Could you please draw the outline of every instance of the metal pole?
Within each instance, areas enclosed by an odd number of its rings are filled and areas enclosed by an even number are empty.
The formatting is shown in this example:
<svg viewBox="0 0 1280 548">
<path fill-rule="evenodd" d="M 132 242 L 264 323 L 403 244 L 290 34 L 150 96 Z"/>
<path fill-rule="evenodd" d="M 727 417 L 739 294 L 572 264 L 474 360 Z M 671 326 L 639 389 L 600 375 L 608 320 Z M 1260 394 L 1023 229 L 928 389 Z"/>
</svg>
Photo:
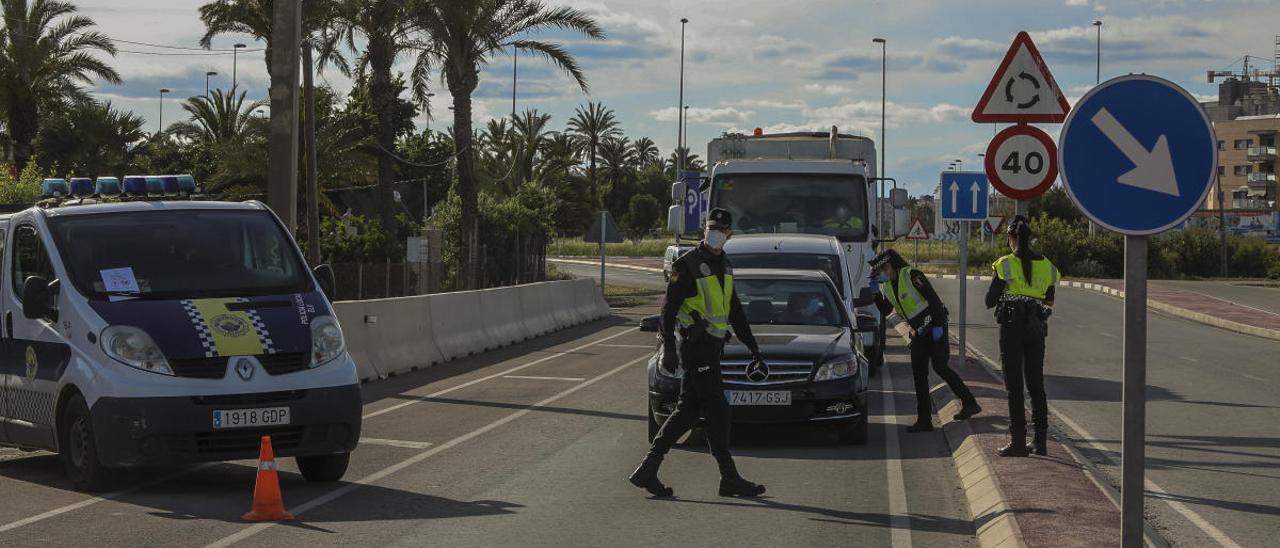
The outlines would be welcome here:
<svg viewBox="0 0 1280 548">
<path fill-rule="evenodd" d="M 967 279 L 968 243 L 970 226 L 968 221 L 959 221 L 961 228 L 960 233 L 960 254 L 959 258 L 960 268 L 958 275 L 959 281 L 959 308 L 958 349 L 961 365 L 965 365 L 967 352 L 966 343 L 966 325 Z"/>
<path fill-rule="evenodd" d="M 302 55 L 304 67 L 305 107 L 305 120 L 304 137 L 306 152 L 306 211 L 307 239 L 309 247 L 308 258 L 313 267 L 320 264 L 321 256 L 320 252 L 318 196 L 317 151 L 315 129 L 315 94 L 313 83 L 312 47 L 309 41 L 303 43 Z"/>
<path fill-rule="evenodd" d="M 1126 548 L 1139 548 L 1143 546 L 1143 521 L 1144 499 L 1146 338 L 1147 330 L 1147 281 L 1148 237 L 1127 235 L 1125 239 L 1125 282 L 1123 342 L 1124 351 L 1123 372 L 1122 469 L 1121 493 L 1122 501 L 1122 546 Z"/>
<path fill-rule="evenodd" d="M 512 121 L 514 126 L 516 115 L 517 79 L 518 81 L 518 50 L 514 44 L 512 45 L 513 51 L 512 53 L 513 57 L 513 71 L 512 94 Z"/>
<path fill-rule="evenodd" d="M 600 276 L 600 282 L 602 297 L 605 295 L 605 273 L 606 251 L 606 221 L 607 211 L 601 211 L 600 218 L 600 255 L 601 259 Z"/>
<path fill-rule="evenodd" d="M 165 93 L 171 91 L 167 88 L 161 88 L 159 91 L 159 105 L 158 126 L 157 135 L 163 134 L 163 101 Z"/>
<path fill-rule="evenodd" d="M 273 3 L 271 63 L 269 158 L 267 203 L 291 233 L 296 232 L 297 221 L 298 163 L 299 128 L 298 119 L 299 66 L 301 34 L 301 2 L 286 2 Z"/>
<path fill-rule="evenodd" d="M 679 172 L 684 169 L 684 154 L 681 152 L 685 145 L 683 139 L 683 120 L 684 104 L 683 100 L 684 68 L 685 40 L 685 28 L 688 22 L 688 18 L 682 18 L 681 37 L 680 65 L 679 84 L 679 101 L 677 113 L 678 118 L 676 171 L 677 177 L 679 177 Z"/>
<path fill-rule="evenodd" d="M 879 177 L 883 178 L 887 176 L 885 163 L 886 147 L 886 112 L 887 90 L 887 40 L 883 38 L 874 38 L 873 42 L 880 43 L 882 50 L 882 82 L 880 142 L 881 160 L 877 170 Z M 882 181 L 880 188 L 880 194 L 877 198 L 877 223 L 881 228 L 882 235 L 890 235 L 885 226 L 885 207 L 883 202 L 885 186 Z"/>
<path fill-rule="evenodd" d="M 1097 30 L 1096 68 L 1095 75 L 1095 85 L 1100 84 L 1100 34 L 1102 23 L 1100 20 L 1095 20 L 1093 24 Z M 1097 225 L 1091 218 L 1089 221 L 1089 235 L 1095 235 L 1097 232 Z"/>
<path fill-rule="evenodd" d="M 1019 200 L 1015 202 L 1015 215 L 1022 215 L 1029 218 L 1029 201 L 1025 200 Z"/>
<path fill-rule="evenodd" d="M 1222 188 L 1221 177 L 1217 177 L 1217 199 L 1219 208 L 1219 227 L 1221 242 L 1221 277 L 1228 277 L 1228 239 L 1225 222 L 1225 195 Z"/>
</svg>

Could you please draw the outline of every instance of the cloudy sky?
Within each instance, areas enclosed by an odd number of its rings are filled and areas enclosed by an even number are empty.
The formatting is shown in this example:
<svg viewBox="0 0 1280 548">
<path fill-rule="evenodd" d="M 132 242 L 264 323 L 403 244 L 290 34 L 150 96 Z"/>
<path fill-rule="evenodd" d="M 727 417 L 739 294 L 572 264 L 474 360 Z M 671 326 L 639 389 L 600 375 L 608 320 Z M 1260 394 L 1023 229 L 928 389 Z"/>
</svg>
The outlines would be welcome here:
<svg viewBox="0 0 1280 548">
<path fill-rule="evenodd" d="M 1273 59 L 1280 2 L 1236 0 L 904 0 L 871 2 L 854 0 L 559 0 L 592 14 L 608 32 L 609 40 L 594 41 L 558 34 L 543 37 L 563 41 L 584 65 L 591 87 L 586 95 L 565 76 L 532 57 L 520 63 L 519 108 L 535 108 L 554 114 L 553 126 L 561 128 L 577 106 L 593 99 L 614 109 L 628 137 L 650 136 L 667 152 L 675 143 L 681 17 L 688 17 L 685 102 L 690 106 L 688 135 L 694 152 L 705 155 L 705 142 L 725 131 L 819 130 L 836 124 L 843 131 L 878 136 L 880 109 L 880 50 L 872 36 L 888 38 L 887 174 L 907 184 L 913 193 L 931 192 L 940 171 L 954 158 L 974 167 L 993 132 L 991 125 L 972 124 L 968 115 L 1017 31 L 1029 31 L 1071 103 L 1089 89 L 1095 79 L 1095 20 L 1102 20 L 1102 78 L 1140 72 L 1163 76 L 1208 99 L 1217 89 L 1205 81 L 1206 70 L 1237 69 L 1244 54 Z M 179 99 L 204 93 L 205 71 L 217 71 L 212 87 L 230 86 L 233 56 L 120 43 L 121 51 L 193 55 L 153 55 L 121 52 L 114 61 L 125 82 L 98 87 L 98 96 L 144 116 L 153 127 L 158 113 L 158 88 L 174 89 L 165 105 L 166 121 L 180 117 Z M 203 0 L 79 0 L 80 9 L 115 39 L 195 48 L 203 29 L 196 12 Z M 510 112 L 511 61 L 500 55 L 483 75 L 474 112 L 478 123 Z M 238 55 L 238 80 L 253 99 L 266 98 L 267 77 L 260 44 L 243 35 L 215 39 L 214 49 L 229 49 L 236 41 L 248 44 L 250 52 Z M 451 122 L 444 84 L 434 81 L 437 94 L 431 125 L 439 130 Z M 344 92 L 351 83 L 332 70 L 320 78 Z M 416 121 L 420 130 L 428 121 L 424 115 Z M 1057 126 L 1044 127 L 1056 136 Z"/>
</svg>

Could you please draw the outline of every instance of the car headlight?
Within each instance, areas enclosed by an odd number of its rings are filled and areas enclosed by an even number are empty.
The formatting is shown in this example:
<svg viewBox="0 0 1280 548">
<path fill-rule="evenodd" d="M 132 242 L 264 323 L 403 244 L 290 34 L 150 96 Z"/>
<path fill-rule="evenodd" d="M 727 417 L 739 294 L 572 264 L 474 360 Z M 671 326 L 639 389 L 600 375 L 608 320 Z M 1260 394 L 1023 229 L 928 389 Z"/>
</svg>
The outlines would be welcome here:
<svg viewBox="0 0 1280 548">
<path fill-rule="evenodd" d="M 142 370 L 165 375 L 175 375 L 163 354 L 153 340 L 144 330 L 131 326 L 109 326 L 102 331 L 100 338 L 100 345 L 105 354 L 117 361 L 126 365 Z"/>
<path fill-rule="evenodd" d="M 345 341 L 339 325 L 333 316 L 320 316 L 312 320 L 311 325 L 312 350 L 311 351 L 312 359 L 310 367 L 314 368 L 329 362 L 341 356 L 345 350 Z"/>
<path fill-rule="evenodd" d="M 682 366 L 677 366 L 675 371 L 667 371 L 662 365 L 665 355 L 665 350 L 661 350 L 658 352 L 657 359 L 656 368 L 659 375 L 671 379 L 682 379 L 684 375 L 684 371 Z"/>
<path fill-rule="evenodd" d="M 822 381 L 833 380 L 848 377 L 857 373 L 858 369 L 858 364 L 856 356 L 845 356 L 825 363 L 819 367 L 814 378 L 815 381 Z"/>
</svg>

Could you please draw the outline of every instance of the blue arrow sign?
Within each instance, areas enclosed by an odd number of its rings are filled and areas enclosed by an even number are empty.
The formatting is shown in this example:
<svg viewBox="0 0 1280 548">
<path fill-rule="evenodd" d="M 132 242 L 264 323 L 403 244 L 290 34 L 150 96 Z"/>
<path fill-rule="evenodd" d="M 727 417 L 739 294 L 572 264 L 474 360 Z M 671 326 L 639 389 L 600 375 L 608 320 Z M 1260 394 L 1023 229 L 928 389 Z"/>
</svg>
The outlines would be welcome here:
<svg viewBox="0 0 1280 548">
<path fill-rule="evenodd" d="M 1216 139 L 1212 125 L 1198 101 L 1177 85 L 1155 76 L 1131 75 L 1112 79 L 1092 89 L 1076 105 L 1065 122 L 1059 138 L 1059 162 L 1061 178 L 1070 196 L 1085 215 L 1106 228 L 1129 235 L 1147 235 L 1161 232 L 1178 225 L 1200 207 L 1216 178 L 1217 154 Z"/>
<path fill-rule="evenodd" d="M 969 220 L 986 221 L 988 214 L 988 192 L 989 186 L 986 174 L 981 172 L 944 171 L 941 175 L 941 218 L 945 220 Z"/>
</svg>

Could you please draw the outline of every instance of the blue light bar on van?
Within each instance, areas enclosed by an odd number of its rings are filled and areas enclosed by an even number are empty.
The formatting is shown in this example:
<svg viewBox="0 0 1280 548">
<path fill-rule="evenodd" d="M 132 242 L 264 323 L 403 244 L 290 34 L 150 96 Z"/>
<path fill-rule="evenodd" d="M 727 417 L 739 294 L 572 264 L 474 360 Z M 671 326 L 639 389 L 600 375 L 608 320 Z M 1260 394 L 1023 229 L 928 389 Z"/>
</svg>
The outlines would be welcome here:
<svg viewBox="0 0 1280 548">
<path fill-rule="evenodd" d="M 173 175 L 166 175 L 161 177 L 164 195 L 178 195 L 180 188 L 178 177 Z"/>
<path fill-rule="evenodd" d="M 164 185 L 161 176 L 145 176 L 147 194 L 152 195 L 162 195 L 164 191 Z"/>
<path fill-rule="evenodd" d="M 74 177 L 69 180 L 70 191 L 71 195 L 82 198 L 90 196 L 94 194 L 94 180 L 86 177 Z"/>
<path fill-rule="evenodd" d="M 65 180 L 60 178 L 45 178 L 42 183 L 42 196 L 47 197 L 59 197 L 69 195 L 69 189 Z"/>
<path fill-rule="evenodd" d="M 183 194 L 194 194 L 197 190 L 197 184 L 193 176 L 188 174 L 176 175 L 178 181 L 180 192 Z"/>
<path fill-rule="evenodd" d="M 134 175 L 125 177 L 123 183 L 123 190 L 126 195 L 131 196 L 145 196 L 147 193 L 147 186 L 146 177 Z"/>
<path fill-rule="evenodd" d="M 98 195 L 105 196 L 117 196 L 121 194 L 121 184 L 119 179 L 115 177 L 97 177 L 95 190 Z"/>
</svg>

